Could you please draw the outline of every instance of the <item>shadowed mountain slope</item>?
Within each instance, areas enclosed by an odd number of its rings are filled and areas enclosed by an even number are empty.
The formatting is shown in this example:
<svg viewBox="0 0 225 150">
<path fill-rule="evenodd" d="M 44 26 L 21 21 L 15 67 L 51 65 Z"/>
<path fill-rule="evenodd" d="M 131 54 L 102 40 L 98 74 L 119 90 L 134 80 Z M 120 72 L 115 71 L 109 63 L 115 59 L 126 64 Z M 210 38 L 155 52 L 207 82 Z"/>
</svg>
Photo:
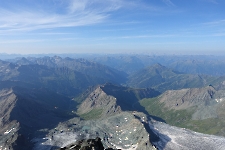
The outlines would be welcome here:
<svg viewBox="0 0 225 150">
<path fill-rule="evenodd" d="M 48 128 L 52 128 L 56 126 L 60 121 L 65 121 L 76 115 L 69 114 L 69 112 L 71 105 L 75 105 L 73 101 L 63 96 L 49 91 L 45 89 L 26 89 L 18 87 L 7 89 L 1 89 L 0 94 L 0 127 L 1 125 L 0 134 L 0 145 L 4 147 L 4 146 L 9 147 L 16 149 L 29 149 L 32 145 L 29 139 L 35 136 L 37 131 L 41 129 Z"/>
<path fill-rule="evenodd" d="M 138 103 L 138 101 L 144 98 L 150 98 L 158 96 L 161 93 L 155 90 L 150 88 L 144 89 L 138 89 L 126 87 L 113 85 L 114 84 L 105 84 L 105 85 L 101 87 L 104 92 L 108 95 L 111 95 L 117 99 L 118 106 L 119 105 L 122 109 L 123 110 L 134 110 L 136 106 L 134 105 Z"/>
</svg>

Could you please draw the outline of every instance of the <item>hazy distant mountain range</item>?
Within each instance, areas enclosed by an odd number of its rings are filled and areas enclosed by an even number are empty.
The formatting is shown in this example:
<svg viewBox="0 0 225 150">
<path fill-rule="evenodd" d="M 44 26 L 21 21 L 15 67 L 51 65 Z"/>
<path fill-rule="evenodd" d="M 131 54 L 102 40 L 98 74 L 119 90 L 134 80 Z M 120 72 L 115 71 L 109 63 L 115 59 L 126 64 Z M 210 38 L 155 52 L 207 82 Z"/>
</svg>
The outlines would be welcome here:
<svg viewBox="0 0 225 150">
<path fill-rule="evenodd" d="M 100 137 L 105 148 L 110 147 L 114 149 L 176 149 L 183 144 L 184 149 L 188 149 L 190 133 L 198 142 L 198 138 L 208 137 L 203 143 L 190 146 L 192 148 L 198 149 L 206 147 L 209 148 L 209 143 L 216 139 L 224 141 L 223 137 L 212 136 L 196 133 L 197 132 L 225 136 L 224 122 L 225 78 L 224 60 L 220 57 L 208 56 L 148 56 L 140 55 L 126 56 L 112 55 L 110 56 L 87 56 L 86 59 L 54 56 L 52 57 L 24 57 L 7 60 L 0 60 L 0 146 L 3 148 L 30 150 L 46 150 L 59 149 L 73 143 L 78 140 Z M 184 134 L 187 142 L 172 142 L 167 139 L 176 138 Z M 217 143 L 217 149 L 223 148 L 223 144 Z M 194 130 L 185 132 L 183 128 Z M 174 125 L 182 128 L 175 128 L 169 125 Z M 165 122 L 169 124 L 165 125 L 159 122 Z M 167 133 L 172 133 L 173 130 L 173 134 L 165 135 Z"/>
<path fill-rule="evenodd" d="M 224 67 L 225 63 L 224 56 L 220 56 L 200 55 L 158 55 L 160 56 L 154 55 L 108 55 L 106 56 L 97 56 L 89 57 L 86 59 L 92 60 L 96 62 L 101 63 L 106 65 L 117 69 L 118 70 L 124 71 L 129 74 L 135 72 L 144 68 L 158 63 L 168 68 L 170 68 L 177 71 L 190 74 L 199 74 L 214 75 L 218 76 L 225 75 L 224 71 L 220 69 Z"/>
<path fill-rule="evenodd" d="M 156 64 L 149 67 L 147 67 L 130 75 L 128 78 L 127 85 L 129 86 L 141 88 L 146 88 L 150 87 L 154 88 L 159 91 L 163 92 L 167 90 L 174 89 L 174 90 L 179 89 L 186 88 L 203 87 L 211 84 L 219 88 L 220 83 L 225 80 L 225 76 L 218 77 L 216 76 L 205 75 L 191 74 L 187 74 L 176 71 L 173 70 L 161 65 L 162 64 Z"/>
<path fill-rule="evenodd" d="M 28 84 L 32 84 L 32 86 L 41 87 L 45 87 L 51 90 L 62 93 L 68 94 L 74 96 L 83 90 L 91 86 L 98 84 L 102 84 L 106 82 L 109 82 L 118 84 L 125 80 L 125 74 L 112 68 L 99 64 L 92 62 L 87 61 L 83 59 L 73 59 L 67 58 L 63 59 L 59 57 L 45 57 L 43 58 L 29 58 L 31 59 L 22 58 L 17 60 L 13 63 L 6 62 L 4 61 L 0 61 L 1 68 L 0 69 L 0 79 L 3 81 L 10 81 L 15 83 L 19 81 Z"/>
</svg>

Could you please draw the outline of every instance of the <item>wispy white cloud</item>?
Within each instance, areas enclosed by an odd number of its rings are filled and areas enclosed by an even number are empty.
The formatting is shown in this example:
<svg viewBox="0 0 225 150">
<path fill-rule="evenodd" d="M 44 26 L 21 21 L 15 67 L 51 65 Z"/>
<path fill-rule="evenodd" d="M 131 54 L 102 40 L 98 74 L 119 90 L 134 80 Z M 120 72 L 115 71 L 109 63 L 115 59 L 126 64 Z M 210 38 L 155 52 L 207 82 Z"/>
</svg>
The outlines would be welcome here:
<svg viewBox="0 0 225 150">
<path fill-rule="evenodd" d="M 217 0 L 201 0 L 203 1 L 215 4 L 219 4 Z"/>
<path fill-rule="evenodd" d="M 46 40 L 34 39 L 25 39 L 21 40 L 2 40 L 1 39 L 0 44 L 11 44 L 24 43 L 36 43 L 45 41 Z"/>
<path fill-rule="evenodd" d="M 169 6 L 175 6 L 175 4 L 170 0 L 163 0 L 164 3 Z"/>
<path fill-rule="evenodd" d="M 105 1 L 99 0 L 91 0 L 93 1 L 85 0 L 70 0 L 70 4 L 68 8 L 71 14 L 72 13 L 76 12 L 89 13 L 100 13 L 113 11 L 117 10 L 122 7 L 123 7 L 126 2 L 128 6 L 131 2 L 123 0 L 103 0 Z"/>
<path fill-rule="evenodd" d="M 210 0 L 208 1 L 215 4 L 220 4 L 216 1 L 218 0 Z"/>
<path fill-rule="evenodd" d="M 221 33 L 216 33 L 211 36 L 218 37 L 225 37 L 225 32 L 219 32 Z"/>
<path fill-rule="evenodd" d="M 221 25 L 225 25 L 225 19 L 221 19 L 221 20 L 214 21 L 203 23 L 204 25 L 215 26 Z"/>
<path fill-rule="evenodd" d="M 122 7 L 124 3 L 123 0 L 105 0 L 102 4 L 102 1 L 98 0 L 94 0 L 90 1 L 86 0 L 69 0 L 65 5 L 60 6 L 65 8 L 60 9 L 66 11 L 59 13 L 55 10 L 49 11 L 44 6 L 42 10 L 35 8 L 31 8 L 23 6 L 19 9 L 15 9 L 15 6 L 7 9 L 0 6 L 0 15 L 1 13 L 0 22 L 0 32 L 7 31 L 26 31 L 39 29 L 43 29 L 63 27 L 70 27 L 81 26 L 99 23 L 104 21 L 109 15 L 111 11 L 115 11 Z"/>
<path fill-rule="evenodd" d="M 29 12 L 23 12 L 17 13 L 8 12 L 4 13 L 7 14 L 6 17 L 1 17 L 0 19 L 0 23 L 5 25 L 0 27 L 0 31 L 2 30 L 11 31 L 15 31 L 33 30 L 46 28 L 45 29 L 51 28 L 64 27 L 80 26 L 98 23 L 102 21 L 106 18 L 106 15 L 100 14 L 89 14 L 91 13 L 84 15 L 65 15 L 51 14 L 39 13 L 33 12 L 35 13 Z M 0 12 L 2 15 L 1 11 Z"/>
<path fill-rule="evenodd" d="M 97 38 L 91 39 L 89 40 L 100 41 L 106 41 L 110 40 L 109 41 L 113 40 L 128 39 L 143 39 L 158 38 L 166 38 L 177 37 L 180 35 L 174 34 L 153 34 L 151 35 L 141 35 L 125 36 L 112 36 Z"/>
<path fill-rule="evenodd" d="M 134 10 L 132 9 L 151 11 L 161 11 L 162 8 L 152 5 L 148 3 L 148 5 L 141 0 L 90 0 L 50 0 L 46 1 L 42 0 L 37 1 L 33 0 L 30 0 L 30 5 L 19 3 L 15 4 L 9 1 L 8 2 L 9 7 L 5 7 L 0 4 L 0 15 L 1 13 L 0 22 L 0 34 L 4 33 L 8 33 L 18 31 L 24 32 L 25 31 L 29 31 L 41 29 L 48 29 L 69 27 L 73 27 L 97 24 L 104 22 L 110 18 L 115 11 L 122 10 Z M 164 0 L 169 6 L 174 4 L 169 0 Z M 31 4 L 35 3 L 35 5 Z"/>
<path fill-rule="evenodd" d="M 72 13 L 77 12 L 84 11 L 87 6 L 88 2 L 87 0 L 71 0 L 71 3 L 68 7 L 68 8 L 71 14 Z"/>
<path fill-rule="evenodd" d="M 172 34 L 164 34 L 162 35 L 158 34 L 156 35 L 143 35 L 129 36 L 123 36 L 118 38 L 128 39 L 133 38 L 131 39 L 140 38 L 161 38 L 174 37 L 178 35 Z"/>
</svg>

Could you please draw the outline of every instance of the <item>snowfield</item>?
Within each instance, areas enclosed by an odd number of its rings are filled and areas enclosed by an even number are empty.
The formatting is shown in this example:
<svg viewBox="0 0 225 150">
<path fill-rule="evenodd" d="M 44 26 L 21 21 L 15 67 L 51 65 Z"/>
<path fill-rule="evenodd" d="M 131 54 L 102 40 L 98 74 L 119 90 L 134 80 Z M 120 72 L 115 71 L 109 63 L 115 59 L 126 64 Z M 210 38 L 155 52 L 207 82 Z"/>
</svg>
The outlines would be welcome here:
<svg viewBox="0 0 225 150">
<path fill-rule="evenodd" d="M 149 125 L 152 131 L 158 136 L 160 140 L 152 143 L 160 150 L 224 150 L 225 148 L 225 138 L 223 137 L 199 133 L 183 128 L 174 127 L 164 123 L 155 121 L 149 121 Z"/>
</svg>

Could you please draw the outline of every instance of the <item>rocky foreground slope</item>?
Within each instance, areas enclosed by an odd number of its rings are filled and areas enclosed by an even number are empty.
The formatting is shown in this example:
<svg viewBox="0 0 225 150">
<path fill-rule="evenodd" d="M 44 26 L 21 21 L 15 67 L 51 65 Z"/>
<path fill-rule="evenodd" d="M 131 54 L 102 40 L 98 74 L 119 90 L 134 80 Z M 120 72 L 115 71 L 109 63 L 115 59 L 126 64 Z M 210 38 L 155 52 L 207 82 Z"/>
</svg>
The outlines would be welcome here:
<svg viewBox="0 0 225 150">
<path fill-rule="evenodd" d="M 77 141 L 74 143 L 70 145 L 59 149 L 60 150 L 120 150 L 118 149 L 106 148 L 106 149 L 104 148 L 100 138 L 96 137 L 98 138 L 92 139 L 82 139 L 84 140 Z"/>
<path fill-rule="evenodd" d="M 57 148 L 64 147 L 73 143 L 80 140 L 85 139 L 100 137 L 105 148 L 109 147 L 115 149 L 143 150 L 153 150 L 154 148 L 150 142 L 150 138 L 145 125 L 142 121 L 145 122 L 147 121 L 147 117 L 142 113 L 136 113 L 136 117 L 130 112 L 120 112 L 103 118 L 91 120 L 81 120 L 78 118 L 74 118 L 69 120 L 65 122 L 61 122 L 56 128 L 49 131 L 45 136 L 41 136 L 38 138 L 32 139 L 35 145 L 33 150 L 49 150 L 53 148 Z M 138 119 L 142 117 L 142 120 Z"/>
</svg>

